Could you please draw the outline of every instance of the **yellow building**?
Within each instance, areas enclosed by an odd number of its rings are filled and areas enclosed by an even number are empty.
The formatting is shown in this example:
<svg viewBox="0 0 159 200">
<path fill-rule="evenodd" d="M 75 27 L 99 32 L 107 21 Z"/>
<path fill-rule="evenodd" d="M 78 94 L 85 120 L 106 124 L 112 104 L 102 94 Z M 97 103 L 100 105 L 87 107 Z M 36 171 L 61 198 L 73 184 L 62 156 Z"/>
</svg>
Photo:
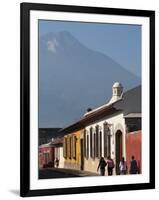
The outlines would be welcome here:
<svg viewBox="0 0 159 200">
<path fill-rule="evenodd" d="M 68 133 L 65 133 L 64 140 L 63 149 L 64 163 L 64 167 L 67 168 L 76 169 L 80 170 L 83 169 L 83 131 L 85 130 L 81 129 L 79 130 Z"/>
</svg>

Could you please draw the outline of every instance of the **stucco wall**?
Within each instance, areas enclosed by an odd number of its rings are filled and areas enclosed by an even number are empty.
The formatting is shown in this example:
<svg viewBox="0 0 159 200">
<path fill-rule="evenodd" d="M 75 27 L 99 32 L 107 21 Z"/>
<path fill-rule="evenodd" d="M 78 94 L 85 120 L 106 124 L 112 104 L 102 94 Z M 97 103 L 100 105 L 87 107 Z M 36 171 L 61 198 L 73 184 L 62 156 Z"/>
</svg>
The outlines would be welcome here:
<svg viewBox="0 0 159 200">
<path fill-rule="evenodd" d="M 142 136 L 141 131 L 137 131 L 133 132 L 126 134 L 126 156 L 128 167 L 129 170 L 130 166 L 130 161 L 132 156 L 135 156 L 135 158 L 138 164 L 140 171 L 141 174 L 142 172 L 142 161 L 141 152 L 142 154 L 141 150 L 142 142 L 141 144 L 142 138 Z"/>
<path fill-rule="evenodd" d="M 44 165 L 49 163 L 50 162 L 54 162 L 54 147 L 43 147 L 39 148 L 39 156 L 38 154 L 39 158 L 39 168 L 43 168 Z M 45 154 L 48 154 L 48 160 L 46 163 Z"/>
<path fill-rule="evenodd" d="M 91 133 L 89 132 L 91 127 L 95 130 L 95 128 L 98 124 L 100 128 L 99 128 L 102 133 L 102 155 L 104 158 L 104 137 L 103 126 L 106 121 L 109 125 L 110 123 L 111 139 L 111 157 L 114 161 L 114 164 L 116 160 L 115 149 L 115 136 L 117 131 L 120 130 L 122 133 L 122 148 L 123 156 L 126 157 L 125 137 L 125 121 L 123 115 L 123 113 L 119 112 L 112 115 L 106 117 L 99 121 L 97 121 L 91 124 L 85 128 L 86 130 L 86 134 L 87 134 Z M 90 158 L 90 147 L 89 150 L 89 154 L 88 159 L 85 159 L 84 162 L 84 170 L 88 171 L 97 172 L 97 168 L 99 161 L 99 159 L 97 158 L 94 159 Z M 90 136 L 89 138 L 89 145 L 90 143 Z M 114 172 L 115 174 L 115 169 Z"/>
<path fill-rule="evenodd" d="M 64 159 L 64 167 L 67 168 L 76 169 L 80 169 L 81 165 L 81 161 L 80 148 L 80 140 L 81 134 L 83 131 L 84 130 L 80 130 L 76 132 L 74 132 L 65 136 L 65 137 L 69 138 L 67 137 L 71 137 L 75 135 L 76 137 L 76 158 L 71 157 L 70 159 L 67 155 L 67 158 Z"/>
<path fill-rule="evenodd" d="M 63 147 L 59 147 L 60 160 L 59 164 L 59 168 L 63 168 L 64 166 L 64 162 L 63 151 Z"/>
<path fill-rule="evenodd" d="M 57 167 L 62 168 L 64 167 L 64 163 L 63 150 L 63 146 L 58 146 L 60 147 L 55 147 L 55 159 L 58 158 L 59 160 L 59 166 Z M 56 165 L 55 166 L 56 168 Z"/>
</svg>

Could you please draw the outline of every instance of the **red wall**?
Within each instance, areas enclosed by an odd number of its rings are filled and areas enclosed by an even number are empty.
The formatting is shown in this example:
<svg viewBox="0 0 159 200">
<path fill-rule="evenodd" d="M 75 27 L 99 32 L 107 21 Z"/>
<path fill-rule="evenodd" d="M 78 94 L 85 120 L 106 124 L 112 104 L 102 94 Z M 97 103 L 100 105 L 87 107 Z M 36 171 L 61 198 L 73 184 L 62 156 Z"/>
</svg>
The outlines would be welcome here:
<svg viewBox="0 0 159 200">
<path fill-rule="evenodd" d="M 54 162 L 54 147 L 39 147 L 39 156 L 38 154 L 39 158 L 39 168 L 43 168 L 45 164 L 48 164 L 50 162 Z M 45 153 L 48 153 L 49 154 L 48 159 L 47 163 L 44 155 L 46 154 Z"/>
<path fill-rule="evenodd" d="M 130 163 L 132 155 L 135 156 L 135 160 L 137 161 L 140 172 L 141 174 L 142 170 L 142 164 L 141 151 L 142 147 L 141 149 L 141 143 L 142 139 L 141 138 L 142 136 L 141 131 L 134 131 L 136 132 L 127 133 L 126 136 L 126 158 L 128 166 L 128 171 L 130 168 Z"/>
</svg>

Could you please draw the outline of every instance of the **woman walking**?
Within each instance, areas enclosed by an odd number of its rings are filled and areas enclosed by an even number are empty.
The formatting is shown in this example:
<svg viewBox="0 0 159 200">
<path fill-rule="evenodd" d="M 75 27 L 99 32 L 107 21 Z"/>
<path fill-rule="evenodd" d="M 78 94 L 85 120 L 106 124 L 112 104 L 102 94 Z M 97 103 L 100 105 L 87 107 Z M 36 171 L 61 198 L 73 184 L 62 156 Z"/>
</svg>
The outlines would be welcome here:
<svg viewBox="0 0 159 200">
<path fill-rule="evenodd" d="M 111 176 L 113 174 L 114 162 L 110 156 L 108 156 L 107 161 L 108 168 L 107 166 L 108 173 L 108 176 Z"/>
<path fill-rule="evenodd" d="M 120 175 L 125 175 L 127 172 L 127 163 L 124 158 L 123 156 L 122 159 L 119 164 Z"/>
</svg>

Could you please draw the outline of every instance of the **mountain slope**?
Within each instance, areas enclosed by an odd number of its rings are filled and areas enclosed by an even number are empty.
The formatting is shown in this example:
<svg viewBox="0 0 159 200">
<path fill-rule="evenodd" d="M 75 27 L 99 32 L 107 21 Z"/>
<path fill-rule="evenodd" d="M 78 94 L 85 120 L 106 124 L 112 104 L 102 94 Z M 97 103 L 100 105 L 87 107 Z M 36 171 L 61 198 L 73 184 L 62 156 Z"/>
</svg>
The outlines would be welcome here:
<svg viewBox="0 0 159 200">
<path fill-rule="evenodd" d="M 112 86 L 114 82 L 118 81 L 122 83 L 125 89 L 132 88 L 140 83 L 140 80 L 134 75 L 123 68 L 116 62 L 109 57 L 101 53 L 89 49 L 82 44 L 74 37 L 70 33 L 63 31 L 65 32 L 51 33 L 47 34 L 39 38 L 39 117 L 40 127 L 61 127 L 73 122 L 73 121 L 78 120 L 88 107 L 95 107 L 103 104 L 111 98 Z"/>
</svg>

